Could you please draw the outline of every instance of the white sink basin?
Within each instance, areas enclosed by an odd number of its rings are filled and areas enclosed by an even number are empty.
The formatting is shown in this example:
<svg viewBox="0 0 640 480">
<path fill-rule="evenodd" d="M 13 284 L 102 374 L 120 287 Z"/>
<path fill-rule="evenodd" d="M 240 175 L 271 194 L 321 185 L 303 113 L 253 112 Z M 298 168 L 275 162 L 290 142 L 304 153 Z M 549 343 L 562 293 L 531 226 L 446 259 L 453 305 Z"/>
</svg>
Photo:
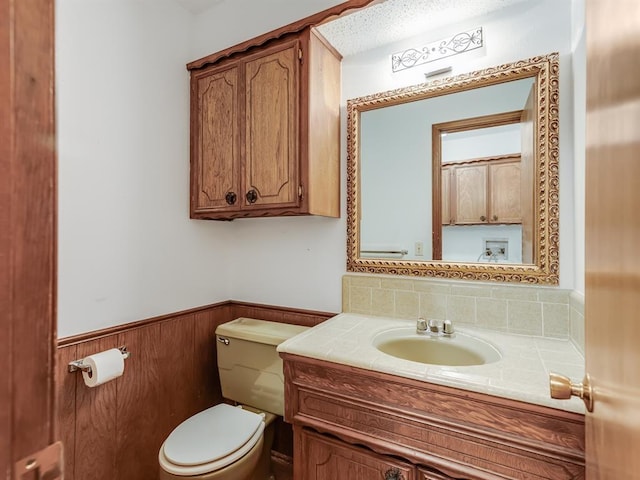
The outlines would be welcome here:
<svg viewBox="0 0 640 480">
<path fill-rule="evenodd" d="M 373 338 L 373 346 L 383 353 L 402 359 L 427 364 L 453 366 L 462 366 L 481 365 L 499 361 L 501 357 L 499 350 L 488 342 L 472 336 L 457 332 L 452 336 L 431 336 L 427 334 L 416 334 L 415 328 L 404 327 L 391 329 L 381 332 Z"/>
</svg>

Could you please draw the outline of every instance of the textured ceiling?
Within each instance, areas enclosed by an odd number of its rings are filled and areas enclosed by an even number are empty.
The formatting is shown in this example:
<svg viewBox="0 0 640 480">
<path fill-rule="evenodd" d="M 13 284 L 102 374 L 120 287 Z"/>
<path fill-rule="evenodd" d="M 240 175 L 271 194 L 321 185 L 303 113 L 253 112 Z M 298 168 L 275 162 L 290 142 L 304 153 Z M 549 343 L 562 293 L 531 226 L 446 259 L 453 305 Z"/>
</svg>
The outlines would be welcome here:
<svg viewBox="0 0 640 480">
<path fill-rule="evenodd" d="M 344 57 L 408 38 L 429 30 L 439 29 L 471 19 L 487 15 L 503 8 L 532 0 L 387 0 L 320 26 L 319 29 L 325 37 Z"/>
<path fill-rule="evenodd" d="M 483 16 L 512 5 L 537 0 L 382 0 L 381 2 L 320 26 L 319 30 L 342 55 L 346 56 L 417 35 L 427 30 L 440 29 L 448 25 L 457 24 L 466 20 Z M 231 2 L 235 0 L 175 0 L 184 7 L 196 15 L 224 2 Z M 269 0 L 247 0 L 257 2 L 263 2 Z M 305 0 L 289 0 L 293 2 Z"/>
</svg>

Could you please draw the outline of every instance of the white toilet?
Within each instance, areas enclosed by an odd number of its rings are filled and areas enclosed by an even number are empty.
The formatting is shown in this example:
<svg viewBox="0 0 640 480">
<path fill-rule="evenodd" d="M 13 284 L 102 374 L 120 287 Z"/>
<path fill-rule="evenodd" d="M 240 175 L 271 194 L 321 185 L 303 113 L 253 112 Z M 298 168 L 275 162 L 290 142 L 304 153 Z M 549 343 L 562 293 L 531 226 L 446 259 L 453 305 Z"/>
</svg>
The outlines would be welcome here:
<svg viewBox="0 0 640 480">
<path fill-rule="evenodd" d="M 304 331 L 308 327 L 244 318 L 240 318 L 219 326 L 216 330 L 218 367 L 223 397 L 240 405 L 219 404 L 195 415 L 186 420 L 173 430 L 159 450 L 160 480 L 185 479 L 265 480 L 269 478 L 270 453 L 273 436 L 273 420 L 278 416 L 282 416 L 284 408 L 284 379 L 282 362 L 276 350 L 277 345 L 287 339 Z"/>
</svg>

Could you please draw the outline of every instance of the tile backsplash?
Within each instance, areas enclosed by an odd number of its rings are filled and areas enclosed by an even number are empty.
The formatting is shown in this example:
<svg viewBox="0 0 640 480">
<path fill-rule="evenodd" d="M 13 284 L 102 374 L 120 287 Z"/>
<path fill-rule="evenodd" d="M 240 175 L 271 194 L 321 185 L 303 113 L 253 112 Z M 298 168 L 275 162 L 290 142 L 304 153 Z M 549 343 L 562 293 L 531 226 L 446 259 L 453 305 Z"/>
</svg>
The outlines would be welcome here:
<svg viewBox="0 0 640 480">
<path fill-rule="evenodd" d="M 570 304 L 569 325 L 569 333 L 571 339 L 580 352 L 584 355 L 585 329 L 584 304 L 585 300 L 584 295 L 577 291 L 571 291 L 569 299 Z"/>
<path fill-rule="evenodd" d="M 584 309 L 580 307 L 580 294 L 571 290 L 540 286 L 475 283 L 457 281 L 399 277 L 379 275 L 345 274 L 343 278 L 342 312 L 407 318 L 450 319 L 454 324 L 466 324 L 511 333 L 572 340 L 580 350 L 584 351 Z"/>
</svg>

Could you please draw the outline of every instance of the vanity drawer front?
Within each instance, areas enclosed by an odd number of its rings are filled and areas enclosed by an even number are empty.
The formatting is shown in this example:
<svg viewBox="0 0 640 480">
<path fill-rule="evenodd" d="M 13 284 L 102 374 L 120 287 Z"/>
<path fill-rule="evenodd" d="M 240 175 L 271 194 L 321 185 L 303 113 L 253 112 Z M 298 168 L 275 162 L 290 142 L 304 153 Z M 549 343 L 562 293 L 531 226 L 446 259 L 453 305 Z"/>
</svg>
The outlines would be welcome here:
<svg viewBox="0 0 640 480">
<path fill-rule="evenodd" d="M 432 467 L 456 478 L 483 479 L 584 479 L 583 425 L 580 416 L 566 415 L 561 412 L 465 391 L 414 381 L 320 361 L 303 359 L 292 363 L 285 355 L 285 372 L 287 393 L 286 417 L 289 422 L 334 435 L 347 442 L 365 445 L 379 453 L 398 456 L 415 464 Z"/>
</svg>

